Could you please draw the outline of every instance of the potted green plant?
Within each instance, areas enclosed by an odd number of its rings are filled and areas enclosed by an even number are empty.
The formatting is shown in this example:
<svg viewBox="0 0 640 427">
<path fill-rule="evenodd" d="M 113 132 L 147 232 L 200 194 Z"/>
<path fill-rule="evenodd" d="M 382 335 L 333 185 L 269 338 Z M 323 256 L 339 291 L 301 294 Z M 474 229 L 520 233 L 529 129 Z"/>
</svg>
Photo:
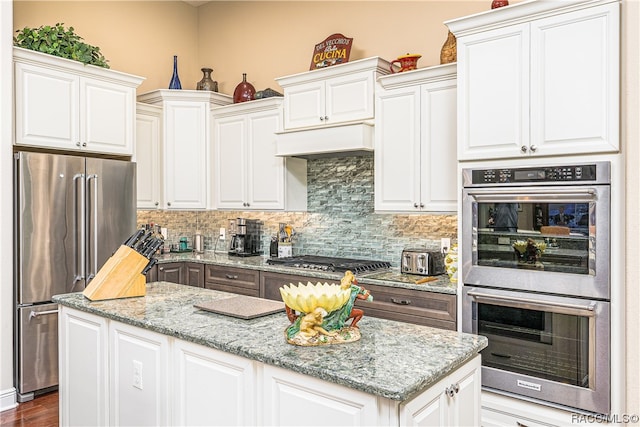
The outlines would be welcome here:
<svg viewBox="0 0 640 427">
<path fill-rule="evenodd" d="M 55 26 L 41 26 L 37 28 L 31 28 L 27 27 L 16 31 L 17 35 L 13 39 L 15 46 L 81 62 L 105 68 L 109 68 L 108 62 L 100 51 L 99 47 L 93 46 L 84 42 L 82 37 L 76 34 L 73 27 L 65 28 L 63 23 L 56 23 Z"/>
</svg>

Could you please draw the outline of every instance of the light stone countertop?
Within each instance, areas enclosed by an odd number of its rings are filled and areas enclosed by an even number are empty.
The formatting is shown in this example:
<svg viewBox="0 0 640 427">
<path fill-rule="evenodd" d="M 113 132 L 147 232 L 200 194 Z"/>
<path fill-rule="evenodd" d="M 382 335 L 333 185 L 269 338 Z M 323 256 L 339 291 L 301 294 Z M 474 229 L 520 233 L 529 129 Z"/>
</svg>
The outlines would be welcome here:
<svg viewBox="0 0 640 427">
<path fill-rule="evenodd" d="M 319 271 L 267 264 L 268 256 L 260 256 L 244 257 L 230 256 L 225 253 L 206 251 L 201 254 L 190 252 L 165 254 L 158 256 L 158 264 L 183 261 L 257 270 L 312 277 L 320 279 L 339 281 L 343 273 Z M 451 283 L 446 274 L 438 276 L 438 280 L 422 284 L 416 285 L 415 281 L 425 276 L 400 273 L 399 268 L 389 268 L 391 269 L 357 274 L 358 282 L 364 285 L 370 284 L 384 286 L 455 295 L 457 289 L 456 285 Z"/>
<path fill-rule="evenodd" d="M 486 337 L 364 316 L 358 324 L 362 335 L 361 341 L 346 344 L 311 347 L 294 346 L 285 341 L 284 332 L 289 322 L 284 312 L 249 320 L 245 320 L 195 309 L 194 304 L 237 296 L 229 293 L 164 282 L 147 283 L 146 296 L 91 302 L 81 292 L 54 296 L 53 301 L 65 306 L 145 329 L 314 377 L 394 400 L 404 401 L 427 388 L 472 358 L 487 345 Z"/>
</svg>

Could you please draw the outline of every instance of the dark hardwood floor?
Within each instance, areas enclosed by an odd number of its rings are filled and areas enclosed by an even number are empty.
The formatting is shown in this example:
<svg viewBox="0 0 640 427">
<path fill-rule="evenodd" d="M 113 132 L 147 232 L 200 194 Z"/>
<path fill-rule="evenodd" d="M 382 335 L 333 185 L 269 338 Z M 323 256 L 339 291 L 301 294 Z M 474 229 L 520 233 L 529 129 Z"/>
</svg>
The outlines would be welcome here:
<svg viewBox="0 0 640 427">
<path fill-rule="evenodd" d="M 57 427 L 59 423 L 58 394 L 57 390 L 37 397 L 31 401 L 19 404 L 16 408 L 6 411 L 0 412 L 0 426 L 49 427 Z"/>
</svg>

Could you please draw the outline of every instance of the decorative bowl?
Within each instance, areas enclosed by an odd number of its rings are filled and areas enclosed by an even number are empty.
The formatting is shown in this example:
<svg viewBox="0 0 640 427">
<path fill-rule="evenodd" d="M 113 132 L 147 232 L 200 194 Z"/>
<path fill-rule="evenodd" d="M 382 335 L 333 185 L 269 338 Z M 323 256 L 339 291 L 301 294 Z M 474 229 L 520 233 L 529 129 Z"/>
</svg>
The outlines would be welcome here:
<svg viewBox="0 0 640 427">
<path fill-rule="evenodd" d="M 292 284 L 281 287 L 280 292 L 284 303 L 291 309 L 304 313 L 311 313 L 315 308 L 320 307 L 330 313 L 340 308 L 349 300 L 351 293 L 350 288 L 342 289 L 339 285 L 335 284 L 322 283 L 318 282 L 315 286 L 310 281 L 305 285 L 301 283 L 296 286 Z"/>
</svg>

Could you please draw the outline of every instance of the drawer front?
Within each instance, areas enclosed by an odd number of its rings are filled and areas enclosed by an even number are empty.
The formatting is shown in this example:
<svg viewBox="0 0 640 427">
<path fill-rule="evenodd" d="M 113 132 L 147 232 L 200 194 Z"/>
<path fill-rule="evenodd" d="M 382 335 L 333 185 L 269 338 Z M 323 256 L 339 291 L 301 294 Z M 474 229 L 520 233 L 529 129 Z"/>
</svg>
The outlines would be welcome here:
<svg viewBox="0 0 640 427">
<path fill-rule="evenodd" d="M 282 301 L 282 298 L 279 289 L 283 286 L 293 283 L 295 286 L 299 283 L 305 283 L 310 282 L 315 283 L 319 281 L 327 281 L 324 279 L 320 279 L 306 276 L 267 272 L 261 272 L 260 279 L 260 297 L 268 299 Z"/>
<path fill-rule="evenodd" d="M 253 293 L 259 293 L 259 278 L 260 272 L 257 270 L 241 269 L 237 268 L 223 267 L 215 265 L 207 265 L 205 271 L 205 288 L 210 289 L 223 290 L 229 292 L 239 293 L 248 295 L 249 291 Z"/>
<path fill-rule="evenodd" d="M 389 319 L 438 327 L 446 329 L 455 329 L 456 323 L 456 295 L 418 291 L 406 289 L 372 285 L 363 285 L 370 291 L 373 298 L 371 302 L 356 300 L 356 305 L 363 309 L 366 314 Z"/>
</svg>

